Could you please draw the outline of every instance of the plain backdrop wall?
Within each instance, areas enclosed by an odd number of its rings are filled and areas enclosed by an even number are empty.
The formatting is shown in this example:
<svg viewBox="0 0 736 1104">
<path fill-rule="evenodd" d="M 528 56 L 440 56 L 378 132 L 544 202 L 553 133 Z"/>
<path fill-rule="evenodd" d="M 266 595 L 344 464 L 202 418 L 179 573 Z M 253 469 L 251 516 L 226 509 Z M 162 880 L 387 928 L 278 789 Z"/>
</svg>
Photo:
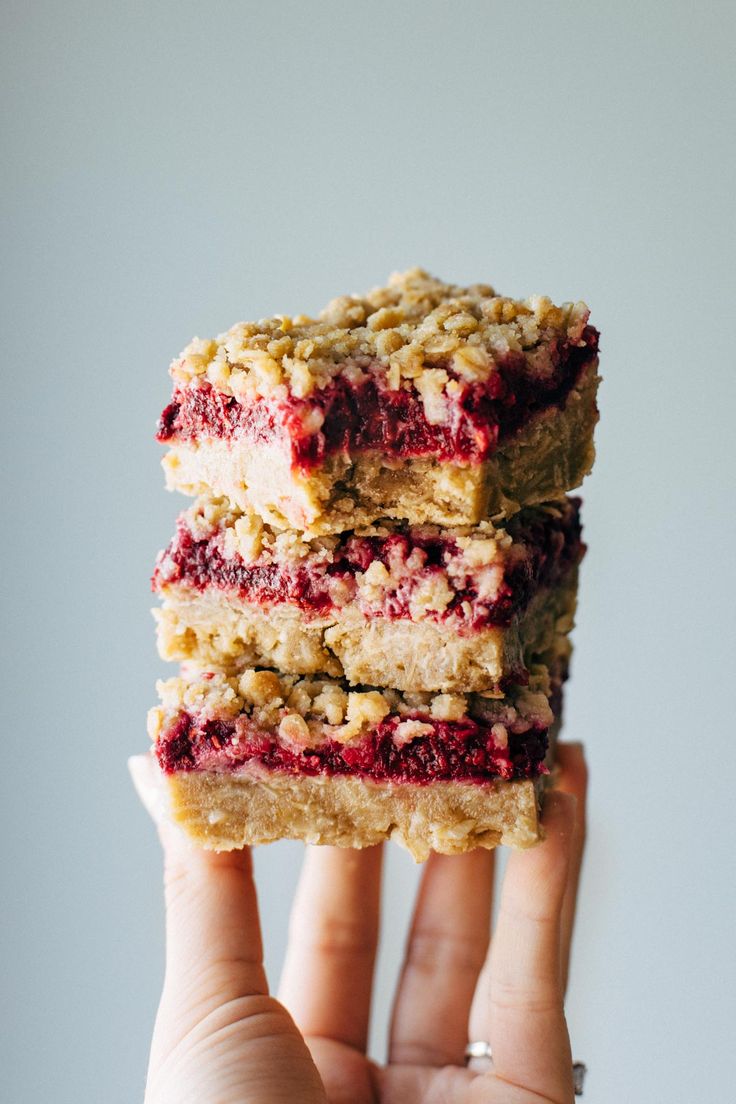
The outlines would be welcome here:
<svg viewBox="0 0 736 1104">
<path fill-rule="evenodd" d="M 734 975 L 734 480 L 734 93 L 731 70 L 736 28 L 732 3 L 462 2 L 108 2 L 5 0 L 2 11 L 3 200 L 2 381 L 2 843 L 4 859 L 2 1097 L 15 1104 L 140 1101 L 163 960 L 160 862 L 154 835 L 126 777 L 125 757 L 147 747 L 143 718 L 164 667 L 155 656 L 147 576 L 183 502 L 165 494 L 153 424 L 169 393 L 168 362 L 193 334 L 212 335 L 239 319 L 318 308 L 333 295 L 382 283 L 390 271 L 419 263 L 449 280 L 488 280 L 505 293 L 586 298 L 603 336 L 599 461 L 584 490 L 587 542 L 566 734 L 587 744 L 592 773 L 591 826 L 569 1011 L 574 1050 L 589 1066 L 590 1102 L 723 1100 L 733 1083 Z M 383 947 L 378 973 L 374 1052 L 379 1053 L 417 871 L 405 853 L 389 848 Z M 277 978 L 301 847 L 282 843 L 257 854 L 269 973 Z"/>
</svg>

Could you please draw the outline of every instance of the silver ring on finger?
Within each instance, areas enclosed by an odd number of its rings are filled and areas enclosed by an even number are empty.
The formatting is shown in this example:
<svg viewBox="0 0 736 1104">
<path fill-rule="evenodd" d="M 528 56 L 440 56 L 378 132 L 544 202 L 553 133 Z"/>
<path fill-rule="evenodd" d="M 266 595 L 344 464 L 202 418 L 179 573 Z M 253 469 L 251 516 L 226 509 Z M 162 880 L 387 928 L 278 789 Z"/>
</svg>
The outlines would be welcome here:
<svg viewBox="0 0 736 1104">
<path fill-rule="evenodd" d="M 464 1066 L 469 1066 L 470 1062 L 474 1060 L 487 1062 L 492 1064 L 493 1060 L 492 1048 L 486 1040 L 476 1040 L 468 1043 L 464 1052 Z M 573 1065 L 573 1075 L 574 1095 L 578 1097 L 583 1095 L 584 1083 L 587 1067 L 583 1062 L 575 1061 Z"/>
<path fill-rule="evenodd" d="M 584 1081 L 587 1070 L 585 1063 L 577 1061 L 573 1063 L 573 1074 L 574 1096 L 583 1096 Z"/>
<path fill-rule="evenodd" d="M 464 1052 L 464 1063 L 467 1067 L 472 1060 L 485 1061 L 492 1064 L 493 1060 L 492 1049 L 489 1043 L 484 1040 L 476 1040 L 468 1043 Z"/>
</svg>

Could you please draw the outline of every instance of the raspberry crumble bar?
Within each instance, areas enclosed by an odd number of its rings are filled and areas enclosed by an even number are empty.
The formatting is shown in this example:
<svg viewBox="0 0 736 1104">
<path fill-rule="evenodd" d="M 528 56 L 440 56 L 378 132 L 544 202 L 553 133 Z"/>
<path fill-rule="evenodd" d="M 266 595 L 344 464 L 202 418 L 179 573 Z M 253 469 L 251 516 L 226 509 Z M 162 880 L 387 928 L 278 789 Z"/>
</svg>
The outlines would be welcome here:
<svg viewBox="0 0 736 1104">
<path fill-rule="evenodd" d="M 158 683 L 161 705 L 149 711 L 149 733 L 165 780 L 171 814 L 198 842 L 221 851 L 284 837 L 361 848 L 391 837 L 406 846 L 417 860 L 426 859 L 431 849 L 447 853 L 502 843 L 525 847 L 538 840 L 538 794 L 548 769 L 545 763 L 559 705 L 564 662 L 553 659 L 552 672 L 542 665 L 531 670 L 527 687 L 517 687 L 502 700 L 477 694 L 402 694 L 395 690 L 352 689 L 342 681 L 284 676 L 269 670 L 248 669 L 235 678 L 216 670 L 183 667 L 182 676 Z"/>
<path fill-rule="evenodd" d="M 188 493 L 227 497 L 238 510 L 258 513 L 270 526 L 318 535 L 363 527 L 386 517 L 447 526 L 474 525 L 490 514 L 513 513 L 518 507 L 560 497 L 579 484 L 592 466 L 596 408 L 598 332 L 588 324 L 588 309 L 582 302 L 555 306 L 544 296 L 519 301 L 497 295 L 488 285 L 449 286 L 416 269 L 392 278 L 387 287 L 333 300 L 317 319 L 281 316 L 237 325 L 214 340 L 195 339 L 171 365 L 175 393 L 159 421 L 158 439 L 171 447 L 164 460 L 168 487 Z"/>
<path fill-rule="evenodd" d="M 474 527 L 450 528 L 385 521 L 357 532 L 302 540 L 296 532 L 275 530 L 255 516 L 233 512 L 226 500 L 201 499 L 179 519 L 176 537 L 158 559 L 152 585 L 165 601 L 156 613 L 161 657 L 227 666 L 253 664 L 276 667 L 285 673 L 344 675 L 351 684 L 364 683 L 410 691 L 494 691 L 501 696 L 506 685 L 526 681 L 526 662 L 551 648 L 557 634 L 570 631 L 575 608 L 577 569 L 583 550 L 577 499 L 522 510 L 501 526 L 486 522 Z"/>
</svg>

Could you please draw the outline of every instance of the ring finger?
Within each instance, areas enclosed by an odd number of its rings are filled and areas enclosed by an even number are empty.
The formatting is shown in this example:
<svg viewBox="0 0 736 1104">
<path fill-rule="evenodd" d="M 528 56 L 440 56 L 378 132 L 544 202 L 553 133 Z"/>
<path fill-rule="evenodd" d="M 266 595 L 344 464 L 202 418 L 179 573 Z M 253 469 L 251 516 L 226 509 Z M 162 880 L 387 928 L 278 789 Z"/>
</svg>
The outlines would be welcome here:
<svg viewBox="0 0 736 1104">
<path fill-rule="evenodd" d="M 568 878 L 562 907 L 560 945 L 561 984 L 563 994 L 567 987 L 571 947 L 580 876 L 586 836 L 586 804 L 588 776 L 583 744 L 570 742 L 557 744 L 557 763 L 560 770 L 555 787 L 562 792 L 572 794 L 577 800 L 575 827 L 571 848 Z M 470 1019 L 470 1038 L 481 1039 L 488 1034 L 488 1009 L 490 1005 L 490 955 L 486 960 L 481 971 L 476 993 L 474 997 Z"/>
<path fill-rule="evenodd" d="M 504 879 L 496 929 L 493 935 L 489 965 L 490 985 L 487 998 L 475 1003 L 471 1023 L 472 1037 L 489 1041 L 493 1051 L 493 1066 L 496 1077 L 519 1085 L 547 1100 L 572 1097 L 572 1063 L 563 1009 L 561 981 L 561 918 L 571 856 L 575 819 L 575 802 L 572 796 L 554 791 L 546 797 L 543 820 L 547 838 L 535 848 L 510 855 Z"/>
</svg>

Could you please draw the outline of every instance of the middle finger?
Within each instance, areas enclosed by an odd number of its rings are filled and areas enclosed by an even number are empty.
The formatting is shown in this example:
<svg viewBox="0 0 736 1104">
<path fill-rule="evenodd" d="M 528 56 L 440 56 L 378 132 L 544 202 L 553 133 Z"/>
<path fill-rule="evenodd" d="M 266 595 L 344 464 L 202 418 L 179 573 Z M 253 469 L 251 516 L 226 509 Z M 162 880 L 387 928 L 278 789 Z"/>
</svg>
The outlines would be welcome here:
<svg viewBox="0 0 736 1104">
<path fill-rule="evenodd" d="M 279 995 L 304 1034 L 343 1043 L 359 1051 L 366 1049 L 369 1024 L 373 974 L 378 939 L 382 854 L 381 845 L 359 851 L 324 846 L 308 848 L 292 914 L 288 946 Z"/>
<path fill-rule="evenodd" d="M 478 849 L 463 855 L 450 856 L 433 853 L 429 859 L 421 882 L 393 1011 L 388 1061 L 403 1064 L 441 1066 L 462 1063 L 467 1040 L 469 1008 L 489 941 L 494 861 L 494 852 Z"/>
</svg>

